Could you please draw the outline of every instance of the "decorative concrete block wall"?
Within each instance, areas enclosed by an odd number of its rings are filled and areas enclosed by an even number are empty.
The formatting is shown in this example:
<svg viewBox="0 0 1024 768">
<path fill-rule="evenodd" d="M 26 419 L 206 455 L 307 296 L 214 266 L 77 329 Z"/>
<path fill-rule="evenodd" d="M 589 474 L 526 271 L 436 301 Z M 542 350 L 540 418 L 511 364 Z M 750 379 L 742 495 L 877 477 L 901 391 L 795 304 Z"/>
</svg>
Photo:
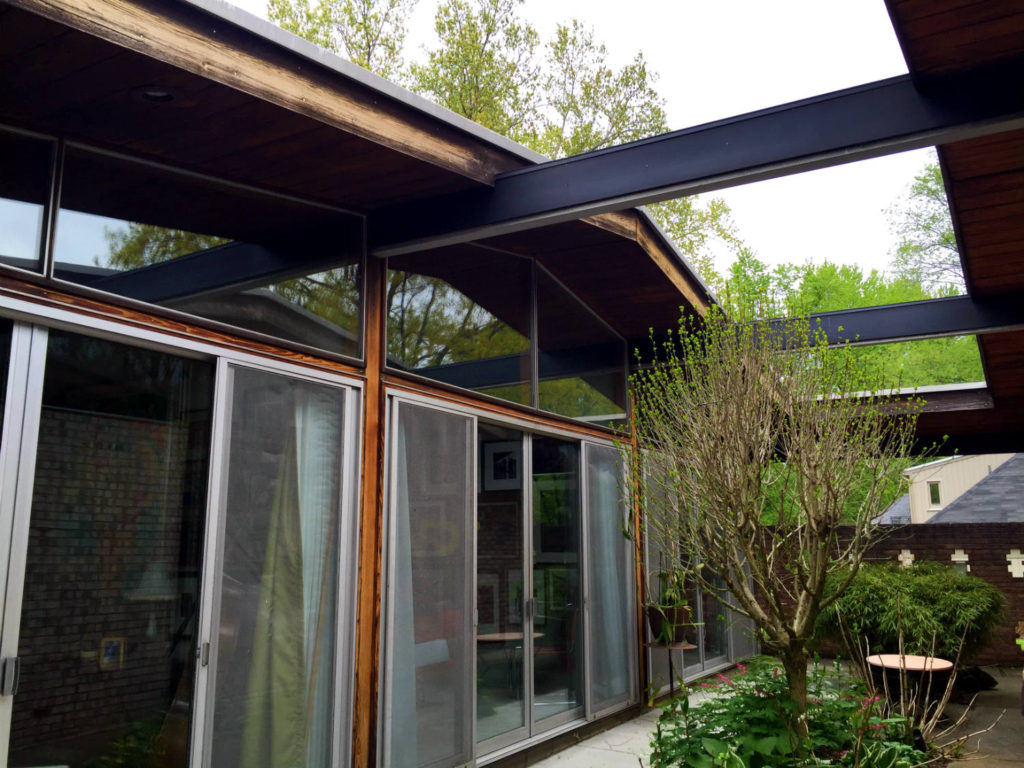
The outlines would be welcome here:
<svg viewBox="0 0 1024 768">
<path fill-rule="evenodd" d="M 1006 620 L 997 630 L 988 645 L 972 660 L 980 664 L 1024 664 L 1024 654 L 1016 643 L 1015 625 L 1024 619 L 1024 571 L 1015 566 L 1011 551 L 1024 552 L 1024 523 L 980 523 L 976 524 L 921 524 L 898 528 L 873 548 L 866 560 L 873 562 L 885 561 L 898 562 L 901 556 L 907 561 L 906 550 L 912 554 L 915 562 L 929 560 L 948 565 L 969 565 L 971 575 L 983 579 L 999 588 L 1006 595 L 1007 605 Z"/>
</svg>

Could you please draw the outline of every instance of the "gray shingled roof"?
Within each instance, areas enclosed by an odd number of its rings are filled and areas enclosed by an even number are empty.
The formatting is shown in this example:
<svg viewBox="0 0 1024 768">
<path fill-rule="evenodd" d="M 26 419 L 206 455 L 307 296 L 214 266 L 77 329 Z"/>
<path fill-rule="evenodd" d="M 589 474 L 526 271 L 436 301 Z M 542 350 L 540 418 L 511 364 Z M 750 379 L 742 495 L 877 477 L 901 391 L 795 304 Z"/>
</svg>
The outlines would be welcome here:
<svg viewBox="0 0 1024 768">
<path fill-rule="evenodd" d="M 1024 522 L 1024 453 L 1017 453 L 931 518 L 928 523 L 948 523 L 991 522 L 995 523 Z"/>
<path fill-rule="evenodd" d="M 875 521 L 877 524 L 892 525 L 898 525 L 909 524 L 911 520 L 910 496 L 908 492 L 897 498 Z"/>
</svg>

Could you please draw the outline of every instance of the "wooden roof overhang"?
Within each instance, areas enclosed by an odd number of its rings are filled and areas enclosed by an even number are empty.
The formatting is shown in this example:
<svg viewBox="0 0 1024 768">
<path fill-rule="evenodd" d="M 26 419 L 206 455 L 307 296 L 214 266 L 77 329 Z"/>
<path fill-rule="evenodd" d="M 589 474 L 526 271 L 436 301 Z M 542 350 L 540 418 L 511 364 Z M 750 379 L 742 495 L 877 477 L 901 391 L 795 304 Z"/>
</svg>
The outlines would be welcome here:
<svg viewBox="0 0 1024 768">
<path fill-rule="evenodd" d="M 944 143 L 937 146 L 969 297 L 977 303 L 1024 307 L 1024 130 L 1015 129 L 975 138 Z M 977 0 L 888 0 L 889 12 L 911 74 L 922 90 L 941 84 L 953 89 L 963 77 L 986 77 L 995 88 L 1018 93 L 1024 92 L 1024 1 L 981 2 Z M 946 393 L 947 403 L 924 413 L 918 428 L 924 441 L 950 435 L 947 445 L 968 452 L 1018 451 L 1024 449 L 1024 330 L 994 330 L 977 335 L 987 382 L 985 403 L 977 401 L 977 392 L 965 387 L 961 393 L 962 407 L 951 406 L 957 395 Z"/>
<path fill-rule="evenodd" d="M 8 0 L 0 4 L 0 122 L 201 174 L 329 205 L 360 219 L 403 204 L 417 208 L 454 193 L 488 190 L 498 174 L 530 166 L 543 158 L 245 13 L 205 0 L 186 2 L 57 0 Z M 488 239 L 489 246 L 537 258 L 618 332 L 630 339 L 645 338 L 649 328 L 675 327 L 681 307 L 702 313 L 713 297 L 643 212 L 627 210 L 581 220 L 536 225 L 533 231 Z M 151 103 L 139 97 L 141 89 L 156 84 L 175 93 L 173 103 Z M 161 278 L 165 284 L 175 278 L 171 264 Z M 282 271 L 301 269 L 301 264 L 282 265 Z"/>
</svg>

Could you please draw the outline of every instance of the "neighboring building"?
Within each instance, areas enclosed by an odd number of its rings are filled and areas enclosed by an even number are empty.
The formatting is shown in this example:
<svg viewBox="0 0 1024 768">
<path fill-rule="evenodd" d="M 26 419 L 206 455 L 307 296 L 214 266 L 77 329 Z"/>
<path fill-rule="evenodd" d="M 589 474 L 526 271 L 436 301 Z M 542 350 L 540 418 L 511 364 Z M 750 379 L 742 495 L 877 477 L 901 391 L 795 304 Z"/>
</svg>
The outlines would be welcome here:
<svg viewBox="0 0 1024 768">
<path fill-rule="evenodd" d="M 916 524 L 929 522 L 933 516 L 947 508 L 969 490 L 1015 455 L 1004 453 L 998 454 L 958 455 L 943 458 L 909 468 L 903 472 L 909 483 L 909 522 Z"/>
<path fill-rule="evenodd" d="M 1024 523 L 1024 452 L 1012 455 L 938 512 L 933 515 L 926 521 L 933 524 L 950 523 Z"/>
</svg>

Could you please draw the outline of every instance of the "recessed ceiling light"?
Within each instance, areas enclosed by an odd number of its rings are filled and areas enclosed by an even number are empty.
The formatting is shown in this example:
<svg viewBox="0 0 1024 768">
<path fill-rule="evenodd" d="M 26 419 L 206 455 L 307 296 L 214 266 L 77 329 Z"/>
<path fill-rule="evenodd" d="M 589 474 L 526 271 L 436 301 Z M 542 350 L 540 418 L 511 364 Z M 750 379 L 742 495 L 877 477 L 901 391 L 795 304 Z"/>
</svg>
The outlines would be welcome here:
<svg viewBox="0 0 1024 768">
<path fill-rule="evenodd" d="M 175 93 L 172 89 L 158 85 L 148 85 L 136 89 L 135 94 L 140 100 L 152 103 L 168 103 L 174 101 L 176 97 Z"/>
</svg>

